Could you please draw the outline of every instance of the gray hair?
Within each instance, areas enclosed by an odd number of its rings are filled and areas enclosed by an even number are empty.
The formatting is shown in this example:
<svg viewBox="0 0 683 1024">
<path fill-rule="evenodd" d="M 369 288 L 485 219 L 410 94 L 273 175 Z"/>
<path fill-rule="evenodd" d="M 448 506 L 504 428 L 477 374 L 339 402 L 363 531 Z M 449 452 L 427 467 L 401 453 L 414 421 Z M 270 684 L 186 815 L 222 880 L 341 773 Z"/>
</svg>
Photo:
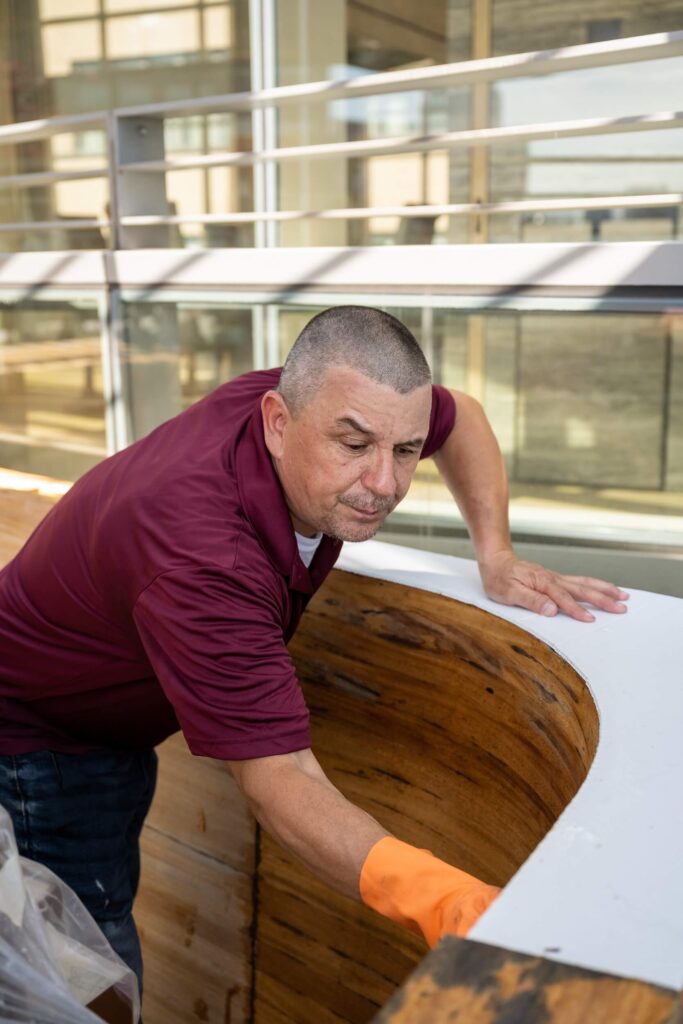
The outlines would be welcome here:
<svg viewBox="0 0 683 1024">
<path fill-rule="evenodd" d="M 297 416 L 315 394 L 330 366 L 351 367 L 370 379 L 389 386 L 402 395 L 431 382 L 430 368 L 415 338 L 408 328 L 392 315 L 372 307 L 347 305 L 330 308 L 316 315 L 301 331 L 284 364 L 278 388 L 293 416 Z"/>
</svg>

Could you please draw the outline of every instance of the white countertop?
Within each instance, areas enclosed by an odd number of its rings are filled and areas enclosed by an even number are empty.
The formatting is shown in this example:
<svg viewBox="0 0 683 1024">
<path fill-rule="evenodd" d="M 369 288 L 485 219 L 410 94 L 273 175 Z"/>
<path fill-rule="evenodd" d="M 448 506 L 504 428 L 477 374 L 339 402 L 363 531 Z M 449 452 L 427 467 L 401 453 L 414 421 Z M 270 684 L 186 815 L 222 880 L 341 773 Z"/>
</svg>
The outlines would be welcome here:
<svg viewBox="0 0 683 1024">
<path fill-rule="evenodd" d="M 487 610 L 540 638 L 569 662 L 586 681 L 599 712 L 600 736 L 596 756 L 583 785 L 543 840 L 470 933 L 469 938 L 560 961 L 678 989 L 683 985 L 683 599 L 630 590 L 629 612 L 620 616 L 597 611 L 594 624 L 579 623 L 563 615 L 547 618 L 489 601 L 484 595 L 475 562 L 371 541 L 345 545 L 338 568 L 429 590 Z"/>
</svg>

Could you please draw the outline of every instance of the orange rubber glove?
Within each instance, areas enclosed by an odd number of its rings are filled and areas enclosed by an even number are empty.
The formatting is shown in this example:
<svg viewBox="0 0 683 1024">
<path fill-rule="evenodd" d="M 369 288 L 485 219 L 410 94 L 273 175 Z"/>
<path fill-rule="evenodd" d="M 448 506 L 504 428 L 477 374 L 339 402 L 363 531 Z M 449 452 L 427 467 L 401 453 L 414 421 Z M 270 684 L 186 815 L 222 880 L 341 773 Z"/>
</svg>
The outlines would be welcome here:
<svg viewBox="0 0 683 1024">
<path fill-rule="evenodd" d="M 418 934 L 422 933 L 431 948 L 446 934 L 464 936 L 501 891 L 434 857 L 429 851 L 418 849 L 392 837 L 384 837 L 372 847 L 361 869 L 360 882 L 360 894 L 364 903 L 385 916 L 407 927 Z"/>
</svg>

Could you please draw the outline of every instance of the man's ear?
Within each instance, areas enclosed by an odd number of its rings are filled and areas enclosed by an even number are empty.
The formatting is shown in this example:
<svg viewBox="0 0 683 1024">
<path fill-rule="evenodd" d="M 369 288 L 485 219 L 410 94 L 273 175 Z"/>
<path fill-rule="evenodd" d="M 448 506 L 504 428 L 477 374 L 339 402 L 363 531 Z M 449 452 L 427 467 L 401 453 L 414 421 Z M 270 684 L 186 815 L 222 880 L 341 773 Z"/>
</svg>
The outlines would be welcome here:
<svg viewBox="0 0 683 1024">
<path fill-rule="evenodd" d="M 282 395 L 270 389 L 262 398 L 261 407 L 264 429 L 264 436 L 266 445 L 273 459 L 282 459 L 284 448 L 284 438 L 286 429 L 292 417 Z"/>
</svg>

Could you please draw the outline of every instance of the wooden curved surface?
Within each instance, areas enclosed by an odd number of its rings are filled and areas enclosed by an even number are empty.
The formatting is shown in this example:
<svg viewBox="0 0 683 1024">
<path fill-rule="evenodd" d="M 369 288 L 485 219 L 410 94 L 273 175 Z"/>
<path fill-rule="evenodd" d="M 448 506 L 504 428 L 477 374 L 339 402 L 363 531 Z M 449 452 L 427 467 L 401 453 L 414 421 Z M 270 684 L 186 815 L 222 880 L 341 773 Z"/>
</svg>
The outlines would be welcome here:
<svg viewBox="0 0 683 1024">
<path fill-rule="evenodd" d="M 291 648 L 312 716 L 313 746 L 329 776 L 349 798 L 369 811 L 398 836 L 499 885 L 504 885 L 545 835 L 584 780 L 597 744 L 598 718 L 591 696 L 578 673 L 543 643 L 512 624 L 450 598 L 392 582 L 334 571 L 310 604 Z M 267 1022 L 368 1021 L 426 949 L 425 944 L 350 901 L 332 895 L 263 836 L 259 878 L 256 1021 Z"/>
<path fill-rule="evenodd" d="M 588 776 L 559 818 L 506 886 L 502 894 L 469 934 L 470 939 L 679 991 L 683 982 L 683 822 L 681 810 L 683 787 L 683 689 L 679 672 L 683 659 L 683 600 L 634 590 L 627 615 L 596 614 L 596 622 L 587 626 L 563 616 L 547 619 L 519 609 L 503 607 L 485 600 L 474 562 L 372 542 L 347 547 L 339 565 L 353 572 L 398 582 L 476 605 L 538 637 L 576 668 L 588 685 L 600 715 L 600 739 Z"/>
</svg>

